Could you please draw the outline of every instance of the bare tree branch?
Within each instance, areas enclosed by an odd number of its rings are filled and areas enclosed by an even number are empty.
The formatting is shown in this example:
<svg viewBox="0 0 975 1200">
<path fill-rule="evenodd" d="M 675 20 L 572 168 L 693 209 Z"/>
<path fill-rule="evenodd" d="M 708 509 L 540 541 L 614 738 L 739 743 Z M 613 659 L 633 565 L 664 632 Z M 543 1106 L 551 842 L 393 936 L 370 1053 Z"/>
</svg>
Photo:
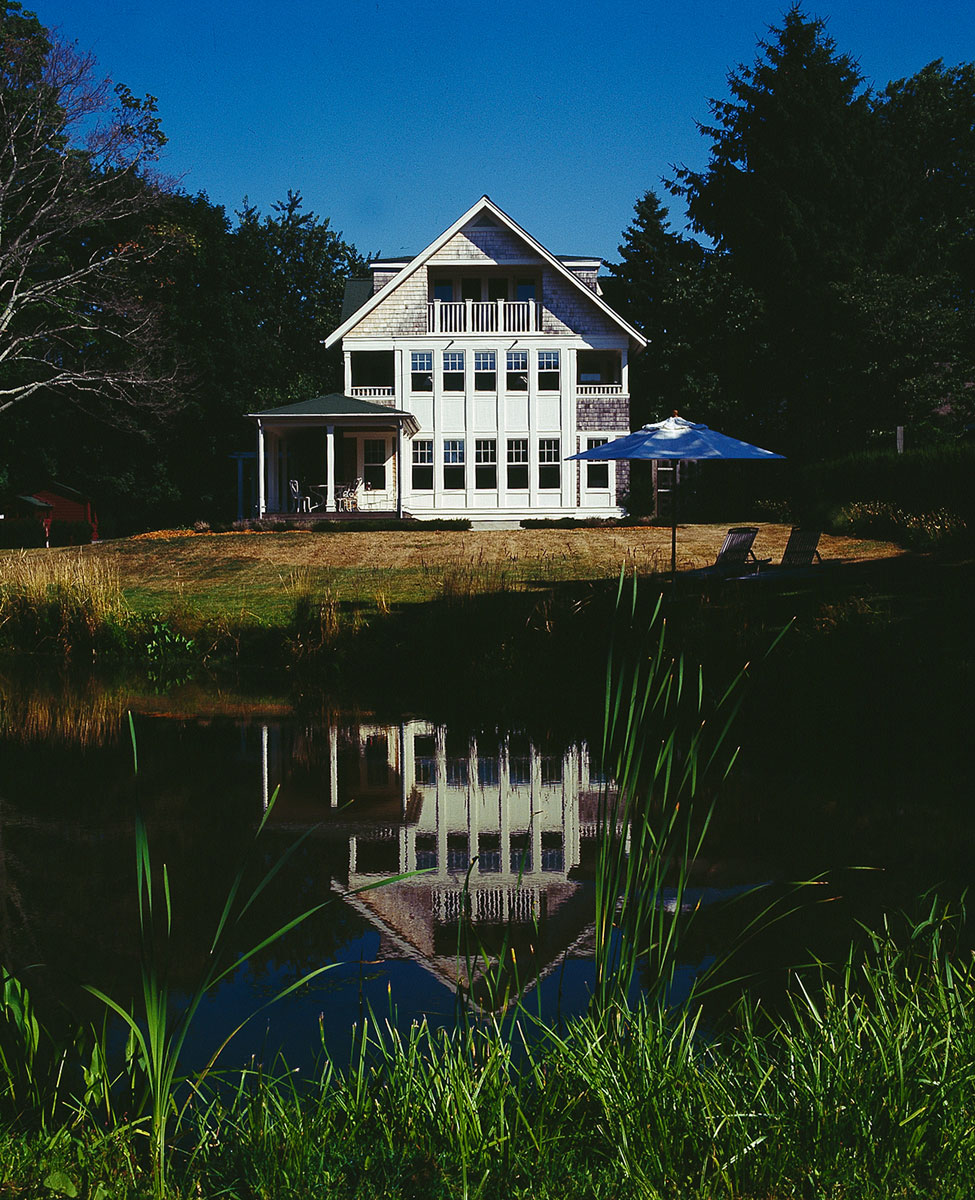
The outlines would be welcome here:
<svg viewBox="0 0 975 1200">
<path fill-rule="evenodd" d="M 148 276 L 143 268 L 161 248 L 161 238 L 150 217 L 161 191 L 152 169 L 165 138 L 159 127 L 154 97 L 135 98 L 128 89 L 98 76 L 93 57 L 48 31 L 11 0 L 0 0 L 0 413 L 45 391 L 89 405 L 96 398 L 109 405 L 165 407 L 174 400 L 176 376 L 164 344 L 154 306 L 138 284 Z"/>
</svg>

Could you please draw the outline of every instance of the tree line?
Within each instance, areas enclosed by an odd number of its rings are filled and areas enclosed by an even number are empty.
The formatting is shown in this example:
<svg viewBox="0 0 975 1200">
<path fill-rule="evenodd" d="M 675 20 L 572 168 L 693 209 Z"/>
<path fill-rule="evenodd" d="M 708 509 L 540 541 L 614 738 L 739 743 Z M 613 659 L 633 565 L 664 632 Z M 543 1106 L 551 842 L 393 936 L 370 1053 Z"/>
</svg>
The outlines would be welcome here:
<svg viewBox="0 0 975 1200">
<path fill-rule="evenodd" d="M 105 526 L 126 530 L 150 523 L 233 516 L 236 476 L 229 454 L 254 445 L 250 411 L 341 388 L 341 359 L 320 344 L 339 319 L 346 277 L 364 274 L 365 261 L 356 249 L 290 192 L 265 215 L 247 201 L 232 215 L 203 194 L 189 195 L 158 173 L 158 156 L 166 141 L 152 96 L 141 99 L 99 77 L 94 61 L 51 32 L 13 0 L 0 0 L 0 495 L 57 481 L 88 492 L 97 499 Z"/>
<path fill-rule="evenodd" d="M 730 73 L 727 98 L 710 101 L 709 164 L 699 172 L 678 165 L 662 189 L 686 210 L 686 228 L 674 229 L 660 194 L 651 190 L 639 199 L 606 288 L 608 298 L 651 342 L 631 372 L 635 425 L 673 411 L 806 460 L 869 446 L 904 424 L 914 442 L 954 436 L 971 422 L 975 383 L 975 198 L 975 66 L 931 63 L 912 77 L 869 90 L 854 58 L 838 50 L 822 21 L 793 6 L 759 44 L 755 61 Z M 144 524 L 231 516 L 235 476 L 227 456 L 253 442 L 248 412 L 341 388 L 341 359 L 321 341 L 339 322 L 345 279 L 365 273 L 365 257 L 292 192 L 264 215 L 246 201 L 234 214 L 160 176 L 157 163 L 165 140 L 154 102 L 99 78 L 95 63 L 11 0 L 0 0 L 0 493 L 57 480 L 93 494 L 122 530 Z"/>
<path fill-rule="evenodd" d="M 652 344 L 635 365 L 633 388 L 642 418 L 666 416 L 673 408 L 804 461 L 893 442 L 896 426 L 905 426 L 914 444 L 957 435 L 972 421 L 975 380 L 975 65 L 932 62 L 913 76 L 871 91 L 853 57 L 838 50 L 824 23 L 793 5 L 759 45 L 755 62 L 728 75 L 728 98 L 710 100 L 711 121 L 700 130 L 710 144 L 708 165 L 700 171 L 676 166 L 663 189 L 686 207 L 688 232 L 674 231 L 660 195 L 650 190 L 639 200 L 612 272 L 618 306 Z"/>
</svg>

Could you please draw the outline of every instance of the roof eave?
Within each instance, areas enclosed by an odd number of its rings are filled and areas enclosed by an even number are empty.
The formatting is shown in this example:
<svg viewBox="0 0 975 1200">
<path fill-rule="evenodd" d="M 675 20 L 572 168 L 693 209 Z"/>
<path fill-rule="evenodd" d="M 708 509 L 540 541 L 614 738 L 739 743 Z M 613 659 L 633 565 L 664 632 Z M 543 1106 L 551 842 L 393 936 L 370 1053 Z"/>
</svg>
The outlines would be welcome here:
<svg viewBox="0 0 975 1200">
<path fill-rule="evenodd" d="M 484 195 L 440 235 L 395 275 L 358 310 L 344 321 L 325 341 L 324 346 L 329 349 L 366 316 L 377 308 L 379 304 L 408 278 L 476 215 L 486 209 L 528 243 L 540 257 L 572 284 L 586 294 L 610 319 L 624 330 L 640 351 L 647 346 L 647 340 L 561 262 L 488 197 Z"/>
</svg>

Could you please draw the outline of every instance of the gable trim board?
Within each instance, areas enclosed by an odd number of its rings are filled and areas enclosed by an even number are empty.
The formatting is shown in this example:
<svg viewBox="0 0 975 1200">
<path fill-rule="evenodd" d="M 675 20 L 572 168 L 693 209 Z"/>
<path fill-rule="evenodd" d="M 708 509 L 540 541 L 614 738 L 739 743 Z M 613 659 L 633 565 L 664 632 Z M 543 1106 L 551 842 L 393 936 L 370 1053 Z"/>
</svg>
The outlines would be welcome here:
<svg viewBox="0 0 975 1200">
<path fill-rule="evenodd" d="M 631 339 L 637 349 L 644 349 L 648 342 L 637 330 L 622 318 L 595 292 L 590 289 L 556 256 L 555 257 L 485 195 L 426 248 L 395 275 L 363 305 L 343 322 L 324 342 L 327 349 L 345 336 L 427 262 L 482 211 L 489 211 L 516 236 L 524 240 L 537 255 L 560 276 L 587 297 Z M 518 265 L 516 261 L 509 262 L 504 265 Z M 458 260 L 458 265 L 463 265 L 463 260 Z M 441 265 L 451 265 L 448 260 Z"/>
</svg>

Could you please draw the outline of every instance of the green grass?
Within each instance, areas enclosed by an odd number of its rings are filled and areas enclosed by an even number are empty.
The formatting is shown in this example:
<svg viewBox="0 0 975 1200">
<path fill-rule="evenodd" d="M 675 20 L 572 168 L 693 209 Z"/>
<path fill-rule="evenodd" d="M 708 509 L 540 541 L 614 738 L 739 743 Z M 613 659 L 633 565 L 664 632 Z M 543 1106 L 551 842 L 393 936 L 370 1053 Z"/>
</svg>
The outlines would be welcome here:
<svg viewBox="0 0 975 1200">
<path fill-rule="evenodd" d="M 302 1079 L 281 1063 L 246 1069 L 192 1110 L 171 1159 L 166 1195 L 186 1196 L 378 1198 L 643 1197 L 664 1200 L 779 1200 L 803 1196 L 829 1200 L 968 1200 L 975 1160 L 975 1019 L 971 955 L 953 948 L 960 924 L 934 904 L 925 917 L 896 934 L 883 927 L 837 970 L 813 969 L 792 978 L 787 1003 L 773 1016 L 743 999 L 721 1026 L 702 1034 L 693 1013 L 668 1013 L 656 1004 L 617 1010 L 613 1022 L 585 1017 L 556 1030 L 525 1019 L 515 1026 L 466 1026 L 449 1035 L 420 1025 L 399 1034 L 372 1022 L 363 1028 L 351 1062 L 342 1068 L 325 1060 L 314 1078 Z M 58 1195 L 42 1184 L 56 1172 L 88 1196 L 104 1180 L 103 1197 L 149 1194 L 148 1165 L 124 1128 L 102 1135 L 84 1120 L 58 1134 L 0 1137 L 1 1176 L 10 1195 Z"/>
</svg>

